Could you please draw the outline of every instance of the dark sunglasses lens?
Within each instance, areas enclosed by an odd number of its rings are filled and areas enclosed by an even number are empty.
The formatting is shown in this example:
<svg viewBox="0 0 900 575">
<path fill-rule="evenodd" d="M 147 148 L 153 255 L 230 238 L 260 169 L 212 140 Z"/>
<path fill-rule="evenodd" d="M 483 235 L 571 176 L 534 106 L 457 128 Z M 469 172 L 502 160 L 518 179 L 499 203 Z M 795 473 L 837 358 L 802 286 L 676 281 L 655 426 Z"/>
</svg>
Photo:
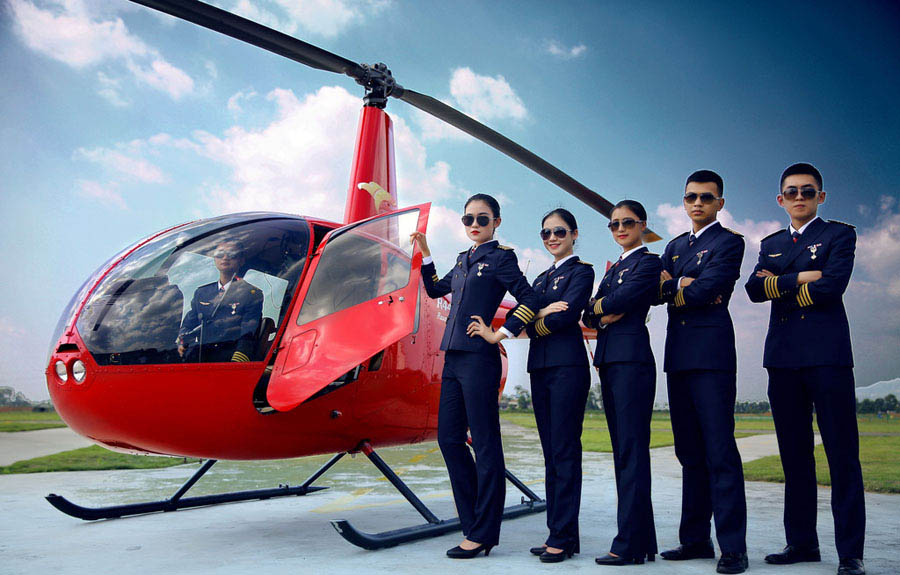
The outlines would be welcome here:
<svg viewBox="0 0 900 575">
<path fill-rule="evenodd" d="M 464 226 L 471 226 L 474 222 L 475 221 L 475 217 L 471 215 L 467 214 L 463 216 L 462 215 L 461 220 Z"/>
<path fill-rule="evenodd" d="M 555 227 L 553 230 L 553 235 L 557 236 L 556 237 L 561 239 L 566 237 L 568 231 L 566 228 L 560 227 Z"/>
<path fill-rule="evenodd" d="M 546 241 L 550 238 L 551 234 L 551 230 L 546 228 L 545 228 L 540 231 L 540 235 L 541 239 Z"/>
<path fill-rule="evenodd" d="M 817 190 L 806 188 L 808 189 L 802 189 L 800 192 L 803 198 L 806 199 L 811 199 L 817 196 Z"/>
<path fill-rule="evenodd" d="M 478 225 L 483 227 L 488 225 L 489 224 L 491 220 L 489 216 L 485 215 L 478 215 L 476 218 Z"/>
<path fill-rule="evenodd" d="M 685 194 L 684 199 L 685 202 L 691 204 L 695 202 L 699 198 L 702 204 L 709 204 L 713 202 L 717 198 L 713 193 L 705 192 L 700 194 L 692 193 Z"/>
<path fill-rule="evenodd" d="M 610 222 L 607 227 L 612 231 L 614 232 L 618 230 L 620 226 L 620 222 L 618 221 L 613 221 L 615 222 Z"/>
</svg>

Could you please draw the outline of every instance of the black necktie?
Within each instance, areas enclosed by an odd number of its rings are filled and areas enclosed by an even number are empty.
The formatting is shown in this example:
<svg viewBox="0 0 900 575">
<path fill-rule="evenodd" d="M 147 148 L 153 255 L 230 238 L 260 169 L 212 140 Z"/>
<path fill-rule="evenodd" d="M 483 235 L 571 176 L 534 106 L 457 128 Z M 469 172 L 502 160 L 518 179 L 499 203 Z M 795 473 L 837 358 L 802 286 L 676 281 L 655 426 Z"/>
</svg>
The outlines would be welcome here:
<svg viewBox="0 0 900 575">
<path fill-rule="evenodd" d="M 693 245 L 696 240 L 696 236 L 692 233 L 689 237 L 689 247 Z"/>
<path fill-rule="evenodd" d="M 791 237 L 792 237 L 794 243 L 798 243 L 797 242 L 801 235 L 799 232 L 795 231 L 791 233 Z"/>
</svg>

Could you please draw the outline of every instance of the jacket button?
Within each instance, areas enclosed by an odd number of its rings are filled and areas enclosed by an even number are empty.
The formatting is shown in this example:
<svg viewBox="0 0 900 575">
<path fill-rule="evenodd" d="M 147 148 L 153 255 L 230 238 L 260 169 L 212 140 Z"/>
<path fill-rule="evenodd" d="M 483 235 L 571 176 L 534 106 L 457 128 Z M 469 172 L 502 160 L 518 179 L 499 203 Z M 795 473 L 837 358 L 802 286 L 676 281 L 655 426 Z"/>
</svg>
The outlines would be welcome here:
<svg viewBox="0 0 900 575">
<path fill-rule="evenodd" d="M 683 319 L 681 322 L 681 325 L 686 325 L 686 323 Z"/>
<path fill-rule="evenodd" d="M 801 320 L 805 319 L 805 315 L 801 315 Z"/>
</svg>

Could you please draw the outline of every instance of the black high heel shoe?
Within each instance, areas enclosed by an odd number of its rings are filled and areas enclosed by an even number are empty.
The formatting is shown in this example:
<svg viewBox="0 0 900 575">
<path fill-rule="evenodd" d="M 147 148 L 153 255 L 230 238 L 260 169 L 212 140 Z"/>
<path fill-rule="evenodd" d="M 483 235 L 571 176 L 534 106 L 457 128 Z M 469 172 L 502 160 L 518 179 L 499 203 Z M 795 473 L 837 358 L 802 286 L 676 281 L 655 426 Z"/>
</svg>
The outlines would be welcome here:
<svg viewBox="0 0 900 575">
<path fill-rule="evenodd" d="M 555 553 L 551 553 L 545 550 L 540 556 L 541 563 L 556 563 L 561 562 L 568 558 L 570 558 L 578 551 L 579 547 L 578 543 L 573 542 L 573 543 L 568 544 L 563 548 L 561 552 Z"/>
<path fill-rule="evenodd" d="M 543 554 L 547 548 L 547 544 L 543 544 L 545 545 L 530 548 L 529 552 L 533 555 L 539 556 Z"/>
<path fill-rule="evenodd" d="M 600 565 L 613 566 L 622 566 L 634 564 L 639 565 L 645 563 L 645 556 L 647 561 L 651 562 L 655 562 L 655 553 L 646 553 L 648 554 L 633 557 L 625 556 L 615 556 L 611 554 L 596 558 L 595 562 Z"/>
<path fill-rule="evenodd" d="M 486 545 L 482 544 L 477 547 L 472 549 L 465 549 L 460 546 L 457 546 L 451 549 L 446 552 L 447 557 L 457 559 L 467 559 L 476 558 L 483 550 L 486 558 L 494 546 L 495 545 Z"/>
</svg>

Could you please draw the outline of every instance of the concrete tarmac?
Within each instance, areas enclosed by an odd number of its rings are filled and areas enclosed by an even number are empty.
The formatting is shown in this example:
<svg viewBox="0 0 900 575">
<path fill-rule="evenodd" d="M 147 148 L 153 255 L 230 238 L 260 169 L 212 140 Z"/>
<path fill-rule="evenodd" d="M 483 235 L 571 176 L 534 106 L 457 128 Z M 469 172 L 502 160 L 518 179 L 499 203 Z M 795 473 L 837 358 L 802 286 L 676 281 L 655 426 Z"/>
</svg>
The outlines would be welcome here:
<svg viewBox="0 0 900 575">
<path fill-rule="evenodd" d="M 93 442 L 77 434 L 67 427 L 40 430 L 15 432 L 0 432 L 0 466 L 7 466 L 18 461 L 43 456 L 93 445 Z"/>
<path fill-rule="evenodd" d="M 225 573 L 419 573 L 423 571 L 461 573 L 622 572 L 595 565 L 592 558 L 607 551 L 616 529 L 616 498 L 611 454 L 585 453 L 583 501 L 581 509 L 582 553 L 560 565 L 544 565 L 526 551 L 546 538 L 545 515 L 538 514 L 504 522 L 500 545 L 486 558 L 463 561 L 446 559 L 444 552 L 461 541 L 458 533 L 373 552 L 351 546 L 331 528 L 328 519 L 346 519 L 362 530 L 375 532 L 424 523 L 422 517 L 382 479 L 364 457 L 345 458 L 316 483 L 335 487 L 306 496 L 235 504 L 88 523 L 57 512 L 42 498 L 53 491 L 86 505 L 116 504 L 165 497 L 196 470 L 196 465 L 150 470 L 55 473 L 0 476 L 0 573 Z M 819 533 L 823 563 L 778 567 L 765 564 L 762 557 L 783 547 L 782 509 L 783 486 L 779 484 L 747 483 L 750 574 L 833 574 L 837 570 L 828 488 L 819 489 Z M 439 517 L 455 516 L 445 471 L 434 443 L 379 451 Z M 900 573 L 900 496 L 866 494 L 868 522 L 865 561 L 869 574 Z M 671 447 L 652 450 L 654 511 L 660 550 L 677 545 L 681 486 L 680 469 Z M 226 463 L 219 464 L 197 484 L 196 493 L 276 486 L 278 481 L 260 484 L 260 474 L 267 478 L 272 474 L 297 484 L 301 468 L 288 468 L 294 462 Z M 535 432 L 504 424 L 504 447 L 509 468 L 543 496 L 542 461 Z M 715 574 L 715 559 L 672 563 L 658 559 L 653 563 L 625 568 L 628 573 Z M 774 435 L 738 439 L 745 458 L 766 455 L 773 450 Z M 520 493 L 508 484 L 507 505 L 519 503 Z M 303 459 L 310 470 L 326 458 L 320 457 Z"/>
</svg>

